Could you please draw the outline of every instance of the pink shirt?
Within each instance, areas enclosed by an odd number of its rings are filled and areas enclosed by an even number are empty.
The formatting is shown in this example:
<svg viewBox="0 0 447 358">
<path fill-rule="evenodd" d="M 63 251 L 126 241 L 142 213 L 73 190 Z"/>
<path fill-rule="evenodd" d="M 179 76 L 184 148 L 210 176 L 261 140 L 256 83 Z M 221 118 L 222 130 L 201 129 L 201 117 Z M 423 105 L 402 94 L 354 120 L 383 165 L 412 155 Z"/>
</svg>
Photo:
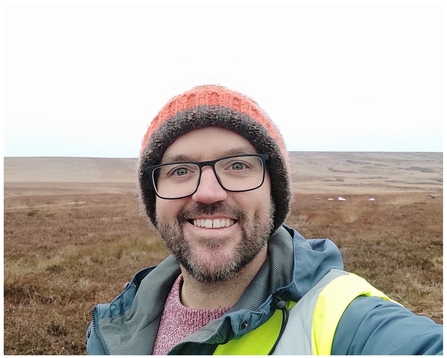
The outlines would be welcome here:
<svg viewBox="0 0 447 358">
<path fill-rule="evenodd" d="M 214 310 L 191 309 L 183 306 L 180 300 L 180 286 L 183 281 L 181 274 L 175 281 L 169 294 L 166 300 L 152 354 L 155 355 L 166 355 L 180 340 L 197 331 L 211 321 L 220 317 L 227 312 L 230 308 L 222 308 Z"/>
</svg>

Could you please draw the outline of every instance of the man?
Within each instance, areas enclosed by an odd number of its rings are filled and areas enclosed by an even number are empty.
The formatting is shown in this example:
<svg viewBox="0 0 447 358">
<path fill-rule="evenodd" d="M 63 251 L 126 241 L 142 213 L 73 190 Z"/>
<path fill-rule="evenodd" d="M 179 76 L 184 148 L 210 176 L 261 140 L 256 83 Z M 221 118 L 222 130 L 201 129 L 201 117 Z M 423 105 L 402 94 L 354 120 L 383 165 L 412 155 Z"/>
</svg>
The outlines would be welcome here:
<svg viewBox="0 0 447 358">
<path fill-rule="evenodd" d="M 287 151 L 281 135 L 266 113 L 253 101 L 244 95 L 219 86 L 198 86 L 170 100 L 153 120 L 143 140 L 139 163 L 139 180 L 142 206 L 172 255 L 159 265 L 139 271 L 122 293 L 112 303 L 95 306 L 87 335 L 87 350 L 89 354 L 257 354 L 375 354 L 442 354 L 442 327 L 427 318 L 414 315 L 357 276 L 344 272 L 340 252 L 330 240 L 306 240 L 295 231 L 283 224 L 289 212 L 291 197 Z"/>
</svg>

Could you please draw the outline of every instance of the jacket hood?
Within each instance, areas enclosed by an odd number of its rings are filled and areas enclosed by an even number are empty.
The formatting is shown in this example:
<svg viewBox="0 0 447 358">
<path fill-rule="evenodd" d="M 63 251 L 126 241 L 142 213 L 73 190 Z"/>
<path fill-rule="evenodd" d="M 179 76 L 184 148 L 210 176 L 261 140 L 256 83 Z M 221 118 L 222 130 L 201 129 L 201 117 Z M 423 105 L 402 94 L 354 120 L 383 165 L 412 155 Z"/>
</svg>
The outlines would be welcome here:
<svg viewBox="0 0 447 358">
<path fill-rule="evenodd" d="M 341 255 L 335 244 L 330 239 L 315 239 L 307 240 L 296 231 L 284 225 L 269 239 L 269 257 L 237 303 L 232 308 L 226 315 L 231 318 L 233 335 L 237 338 L 267 321 L 274 312 L 277 301 L 285 301 L 289 300 L 297 302 L 324 276 L 332 269 L 343 269 L 343 263 Z M 241 325 L 240 321 L 249 323 Z"/>
<path fill-rule="evenodd" d="M 328 239 L 315 239 L 307 240 L 294 230 L 284 225 L 271 236 L 269 243 L 269 256 L 242 296 L 229 312 L 219 319 L 211 322 L 199 331 L 186 338 L 175 347 L 171 353 L 188 353 L 188 347 L 205 343 L 209 346 L 222 343 L 247 333 L 269 319 L 274 312 L 276 303 L 281 300 L 299 301 L 322 277 L 332 269 L 344 269 L 340 252 L 333 242 Z M 116 354 L 150 354 L 157 331 L 165 300 L 175 280 L 181 272 L 179 266 L 174 257 L 170 256 L 158 266 L 145 269 L 136 274 L 125 290 L 109 304 L 98 305 L 94 310 L 92 326 L 97 338 L 102 341 L 107 350 Z M 136 348 L 136 341 L 145 341 L 144 347 Z M 209 354 L 213 352 L 213 347 Z"/>
</svg>

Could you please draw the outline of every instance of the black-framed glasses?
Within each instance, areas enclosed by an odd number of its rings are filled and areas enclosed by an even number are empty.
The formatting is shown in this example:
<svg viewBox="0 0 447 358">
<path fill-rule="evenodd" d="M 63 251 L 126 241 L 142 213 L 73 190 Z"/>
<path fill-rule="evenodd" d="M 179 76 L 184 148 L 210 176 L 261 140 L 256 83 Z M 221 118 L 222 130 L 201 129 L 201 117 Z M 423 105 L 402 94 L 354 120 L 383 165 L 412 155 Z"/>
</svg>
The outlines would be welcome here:
<svg viewBox="0 0 447 358">
<path fill-rule="evenodd" d="M 209 161 L 197 162 L 182 162 L 168 163 L 152 166 L 145 169 L 145 173 L 150 175 L 157 196 L 163 199 L 178 199 L 187 197 L 193 194 L 197 191 L 200 181 L 203 167 L 207 166 L 211 166 L 220 185 L 226 190 L 230 192 L 242 192 L 254 190 L 258 188 L 263 184 L 265 177 L 265 163 L 268 158 L 268 154 L 248 154 L 231 156 Z"/>
</svg>

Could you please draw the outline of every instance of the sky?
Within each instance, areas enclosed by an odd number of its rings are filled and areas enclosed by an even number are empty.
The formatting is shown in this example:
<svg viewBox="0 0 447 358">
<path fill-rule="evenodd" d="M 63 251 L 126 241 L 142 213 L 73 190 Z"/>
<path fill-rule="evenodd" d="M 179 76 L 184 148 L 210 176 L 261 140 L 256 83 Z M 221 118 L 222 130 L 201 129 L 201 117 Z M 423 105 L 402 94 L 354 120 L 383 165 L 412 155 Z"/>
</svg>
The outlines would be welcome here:
<svg viewBox="0 0 447 358">
<path fill-rule="evenodd" d="M 142 138 L 150 122 L 169 99 L 197 85 L 211 83 L 223 85 L 250 96 L 265 110 L 281 130 L 290 151 L 362 151 L 443 152 L 443 24 L 445 11 L 442 1 L 356 1 L 230 2 L 224 5 L 217 2 L 197 3 L 133 1 L 3 1 L 3 112 L 4 156 L 138 157 Z"/>
</svg>

